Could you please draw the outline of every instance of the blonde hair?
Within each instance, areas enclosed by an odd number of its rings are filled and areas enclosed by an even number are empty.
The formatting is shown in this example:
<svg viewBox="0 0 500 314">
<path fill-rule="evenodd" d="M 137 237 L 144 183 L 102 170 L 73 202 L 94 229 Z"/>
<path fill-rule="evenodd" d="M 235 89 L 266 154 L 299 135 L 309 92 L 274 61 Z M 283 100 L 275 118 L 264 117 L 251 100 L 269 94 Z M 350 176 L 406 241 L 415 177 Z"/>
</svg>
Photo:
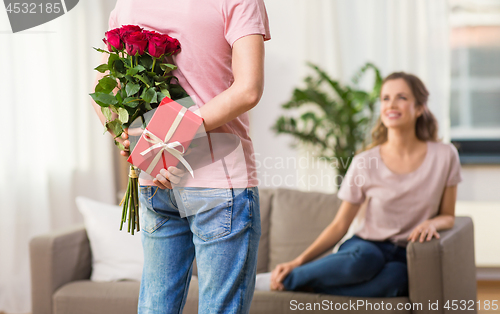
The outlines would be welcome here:
<svg viewBox="0 0 500 314">
<path fill-rule="evenodd" d="M 411 89 L 412 93 L 415 98 L 417 107 L 423 107 L 423 113 L 416 119 L 415 128 L 416 137 L 420 140 L 438 142 L 438 124 L 435 117 L 427 106 L 427 104 L 429 93 L 422 81 L 414 75 L 403 72 L 394 72 L 385 78 L 382 83 L 382 87 L 388 80 L 403 79 Z M 387 140 L 387 127 L 383 124 L 380 116 L 379 116 L 375 125 L 371 132 L 372 142 L 364 149 L 367 150 L 381 144 L 385 143 Z"/>
</svg>

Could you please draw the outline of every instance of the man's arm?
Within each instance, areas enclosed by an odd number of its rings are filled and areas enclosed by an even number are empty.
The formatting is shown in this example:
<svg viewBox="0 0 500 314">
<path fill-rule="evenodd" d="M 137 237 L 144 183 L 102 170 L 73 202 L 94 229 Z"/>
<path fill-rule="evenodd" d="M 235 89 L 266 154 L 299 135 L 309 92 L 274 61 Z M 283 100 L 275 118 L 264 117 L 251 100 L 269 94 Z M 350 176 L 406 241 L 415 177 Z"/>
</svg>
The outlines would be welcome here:
<svg viewBox="0 0 500 314">
<path fill-rule="evenodd" d="M 233 44 L 232 55 L 232 66 L 234 81 L 232 85 L 225 91 L 215 97 L 200 108 L 200 113 L 204 120 L 205 130 L 209 131 L 221 126 L 253 108 L 259 101 L 262 95 L 264 86 L 264 43 L 262 35 L 249 35 L 239 39 Z"/>
<path fill-rule="evenodd" d="M 200 113 L 204 120 L 205 131 L 209 131 L 221 126 L 254 107 L 259 101 L 263 93 L 264 81 L 264 43 L 262 35 L 249 35 L 239 39 L 233 44 L 232 55 L 232 66 L 234 81 L 232 85 L 226 90 L 215 97 L 200 108 Z M 158 187 L 171 189 L 172 187 L 169 177 L 175 178 L 169 167 L 169 170 L 162 170 L 153 181 Z M 127 146 L 129 141 L 124 141 Z M 173 172 L 178 169 L 172 169 Z"/>
</svg>

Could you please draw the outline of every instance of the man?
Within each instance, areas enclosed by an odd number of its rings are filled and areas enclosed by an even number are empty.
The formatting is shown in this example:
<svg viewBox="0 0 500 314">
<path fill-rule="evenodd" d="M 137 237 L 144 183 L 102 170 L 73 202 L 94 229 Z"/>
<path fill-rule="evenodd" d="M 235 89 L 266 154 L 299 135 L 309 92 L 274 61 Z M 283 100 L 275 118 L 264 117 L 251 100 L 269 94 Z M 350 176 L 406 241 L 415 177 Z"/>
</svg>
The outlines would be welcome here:
<svg viewBox="0 0 500 314">
<path fill-rule="evenodd" d="M 270 39 L 267 16 L 263 0 L 211 0 L 159 1 L 119 0 L 110 17 L 110 29 L 130 24 L 168 34 L 181 42 L 181 52 L 173 58 L 178 68 L 173 74 L 179 78 L 179 83 L 196 102 L 212 149 L 226 151 L 222 159 L 212 158 L 212 164 L 199 168 L 194 177 L 182 183 L 182 188 L 171 184 L 179 181 L 181 171 L 173 166 L 163 170 L 155 179 L 141 172 L 142 237 L 145 261 L 139 299 L 138 313 L 181 313 L 184 306 L 191 276 L 193 259 L 196 254 L 199 283 L 199 313 L 248 313 L 254 289 L 258 243 L 260 236 L 259 200 L 252 142 L 249 136 L 249 122 L 247 112 L 257 104 L 263 92 L 264 70 L 264 40 Z M 217 135 L 230 135 L 238 139 L 238 149 L 223 149 L 229 144 L 225 141 L 217 142 Z M 195 215 L 180 215 L 180 209 L 191 209 Z M 128 148 L 129 142 L 125 133 L 120 141 Z M 97 114 L 104 123 L 99 106 L 94 104 Z M 128 156 L 128 151 L 121 151 L 122 156 Z"/>
</svg>

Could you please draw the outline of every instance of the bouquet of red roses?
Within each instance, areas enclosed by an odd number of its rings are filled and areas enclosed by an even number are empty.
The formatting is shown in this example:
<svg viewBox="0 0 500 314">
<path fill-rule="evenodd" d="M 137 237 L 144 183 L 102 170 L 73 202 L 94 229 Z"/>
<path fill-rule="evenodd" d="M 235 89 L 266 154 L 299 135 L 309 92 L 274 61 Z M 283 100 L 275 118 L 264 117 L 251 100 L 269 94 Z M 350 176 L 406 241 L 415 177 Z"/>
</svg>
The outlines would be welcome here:
<svg viewBox="0 0 500 314">
<path fill-rule="evenodd" d="M 101 111 L 106 118 L 105 131 L 111 130 L 117 139 L 136 119 L 141 118 L 144 128 L 146 123 L 143 115 L 153 109 L 166 97 L 177 99 L 187 97 L 187 93 L 177 83 L 177 78 L 170 73 L 178 67 L 166 61 L 168 57 L 180 51 L 179 41 L 167 35 L 145 30 L 138 26 L 132 25 L 126 25 L 106 32 L 103 40 L 109 51 L 93 48 L 100 52 L 109 54 L 107 63 L 99 65 L 95 70 L 106 74 L 98 83 L 95 88 L 95 92 L 90 95 L 97 104 L 101 106 Z M 126 194 L 120 204 L 123 208 L 120 231 L 128 215 L 128 231 L 134 234 L 134 229 L 140 230 L 138 208 L 138 182 L 137 169 L 131 164 L 129 175 L 129 181 Z M 115 144 L 124 150 L 123 145 L 115 140 Z"/>
</svg>

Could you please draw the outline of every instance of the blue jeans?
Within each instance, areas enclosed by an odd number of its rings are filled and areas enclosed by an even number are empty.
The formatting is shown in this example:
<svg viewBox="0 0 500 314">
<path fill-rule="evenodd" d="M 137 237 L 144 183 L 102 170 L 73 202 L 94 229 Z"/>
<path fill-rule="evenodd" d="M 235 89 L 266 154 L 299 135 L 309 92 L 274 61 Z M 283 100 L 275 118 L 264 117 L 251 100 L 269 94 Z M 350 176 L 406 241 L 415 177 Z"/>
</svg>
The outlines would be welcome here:
<svg viewBox="0 0 500 314">
<path fill-rule="evenodd" d="M 295 268 L 284 280 L 283 284 L 286 290 L 292 290 L 311 289 L 315 292 L 336 295 L 363 297 L 392 297 L 408 295 L 408 282 L 406 256 L 406 248 L 398 246 L 388 241 L 381 242 L 365 240 L 355 235 L 341 245 L 337 253 L 330 254 L 322 258 Z"/>
<path fill-rule="evenodd" d="M 162 190 L 152 186 L 141 186 L 142 243 L 144 252 L 144 265 L 141 283 L 138 308 L 138 314 L 155 313 L 181 313 L 185 304 L 192 272 L 193 259 L 196 255 L 199 284 L 199 313 L 248 313 L 253 295 L 255 282 L 258 244 L 261 234 L 258 187 L 243 189 L 180 188 Z M 178 208 L 182 207 L 193 211 L 195 206 L 199 208 L 197 214 L 182 218 Z M 204 208 L 205 204 L 212 204 L 210 209 Z"/>
</svg>

